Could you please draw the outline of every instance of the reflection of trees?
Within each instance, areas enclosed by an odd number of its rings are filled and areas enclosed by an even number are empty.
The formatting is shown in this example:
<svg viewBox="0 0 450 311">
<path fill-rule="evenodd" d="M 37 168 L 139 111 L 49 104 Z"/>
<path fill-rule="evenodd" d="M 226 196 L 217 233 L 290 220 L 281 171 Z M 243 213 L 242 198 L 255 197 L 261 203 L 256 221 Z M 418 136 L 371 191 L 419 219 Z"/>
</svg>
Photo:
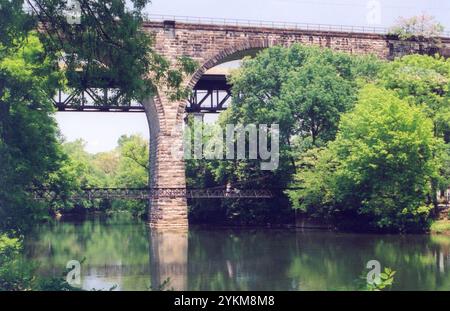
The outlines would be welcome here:
<svg viewBox="0 0 450 311">
<path fill-rule="evenodd" d="M 107 220 L 95 219 L 77 224 L 73 223 L 57 223 L 40 227 L 32 234 L 34 238 L 26 240 L 27 257 L 40 263 L 40 273 L 58 275 L 63 272 L 68 261 L 74 259 L 79 260 L 86 259 L 82 266 L 82 273 L 100 274 L 106 277 L 125 273 L 129 275 L 138 275 L 143 273 L 142 269 L 148 268 L 148 242 L 145 224 L 141 222 L 132 222 L 129 217 L 123 218 L 115 217 Z"/>
<path fill-rule="evenodd" d="M 441 258 L 448 258 L 448 250 L 443 243 L 449 240 L 434 242 L 428 236 L 385 236 L 342 234 L 322 232 L 289 233 L 285 231 L 210 231 L 191 231 L 189 243 L 188 288 L 192 290 L 288 290 L 349 290 L 360 289 L 364 284 L 361 278 L 367 271 L 366 266 L 368 261 L 374 259 L 379 260 L 382 265 L 391 267 L 398 272 L 394 289 L 433 289 L 442 290 L 450 288 L 450 278 L 449 263 Z M 443 263 L 445 271 L 440 270 Z"/>
<path fill-rule="evenodd" d="M 450 271 L 441 272 L 435 262 L 443 253 L 450 254 L 439 244 L 430 243 L 430 237 L 424 236 L 384 236 L 358 235 L 340 235 L 332 234 L 300 234 L 297 243 L 301 245 L 291 264 L 290 272 L 300 285 L 300 289 L 315 290 L 321 289 L 334 290 L 357 289 L 360 285 L 356 280 L 366 272 L 365 266 L 368 261 L 374 259 L 379 261 L 383 266 L 392 267 L 397 273 L 393 289 L 412 290 L 448 290 L 450 286 Z M 449 269 L 447 261 L 445 269 Z"/>
<path fill-rule="evenodd" d="M 247 230 L 243 231 L 221 230 L 209 231 L 205 230 L 191 232 L 189 243 L 189 258 L 188 275 L 189 289 L 194 290 L 262 290 L 267 289 L 278 290 L 291 288 L 289 280 L 286 276 L 286 268 L 290 262 L 290 254 L 295 246 L 290 238 L 291 234 L 280 231 L 270 231 L 270 235 L 262 230 Z"/>
<path fill-rule="evenodd" d="M 378 260 L 384 266 L 390 267 L 397 271 L 393 289 L 432 290 L 450 290 L 450 237 L 409 235 L 405 236 L 340 234 L 332 232 L 298 232 L 282 230 L 218 230 L 190 229 L 190 233 L 148 230 L 145 223 L 139 221 L 133 222 L 127 217 L 123 219 L 119 217 L 105 220 L 98 219 L 78 223 L 57 223 L 40 227 L 35 232 L 35 238 L 26 240 L 25 245 L 28 258 L 40 261 L 40 274 L 60 274 L 69 260 L 87 258 L 82 267 L 83 276 L 88 278 L 92 284 L 117 284 L 119 289 L 145 289 L 152 285 L 155 289 L 170 277 L 168 288 L 194 290 L 336 290 L 359 289 L 363 284 L 358 281 L 367 270 L 366 265 L 369 260 Z"/>
<path fill-rule="evenodd" d="M 449 253 L 448 246 L 446 247 L 450 241 L 450 237 L 446 239 L 441 240 L 441 244 L 433 242 L 433 237 L 412 235 L 410 236 L 402 236 L 398 237 L 392 236 L 381 241 L 376 246 L 376 256 L 380 257 L 384 265 L 390 266 L 397 270 L 396 282 L 393 289 L 414 290 L 450 290 L 450 278 L 449 263 L 441 261 L 443 258 L 448 257 Z M 444 263 L 443 270 L 439 266 Z"/>
<path fill-rule="evenodd" d="M 295 241 L 296 247 L 296 251 L 292 256 L 292 261 L 288 270 L 288 274 L 299 290 L 353 290 L 358 288 L 358 281 L 368 261 L 375 258 L 372 255 L 372 246 L 370 240 L 356 236 L 347 236 L 339 234 L 323 232 L 298 233 Z"/>
<path fill-rule="evenodd" d="M 339 240 L 348 240 L 335 235 L 322 232 L 318 233 L 304 233 L 297 235 L 293 232 L 272 230 L 268 232 L 263 230 L 247 231 L 200 231 L 191 233 L 189 244 L 189 289 L 196 290 L 292 290 L 337 289 L 345 283 L 345 288 L 351 288 L 356 280 L 361 274 L 367 260 L 359 256 L 354 257 L 348 256 L 348 250 Z M 355 241 L 348 241 L 349 245 L 360 247 Z"/>
</svg>

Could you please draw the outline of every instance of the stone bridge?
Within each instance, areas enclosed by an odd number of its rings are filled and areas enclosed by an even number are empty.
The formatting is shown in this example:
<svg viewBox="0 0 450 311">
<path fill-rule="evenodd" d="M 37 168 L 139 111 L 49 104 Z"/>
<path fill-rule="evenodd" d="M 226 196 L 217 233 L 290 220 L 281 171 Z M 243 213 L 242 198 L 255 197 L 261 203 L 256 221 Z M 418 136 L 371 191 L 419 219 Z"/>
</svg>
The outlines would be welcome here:
<svg viewBox="0 0 450 311">
<path fill-rule="evenodd" d="M 398 55 L 409 52 L 427 52 L 423 42 L 416 41 L 406 42 L 407 49 L 405 53 L 405 43 L 374 28 L 375 33 L 370 33 L 371 28 L 315 27 L 292 25 L 281 26 L 273 24 L 249 25 L 221 23 L 187 22 L 160 18 L 145 22 L 144 29 L 154 37 L 156 51 L 163 55 L 175 65 L 178 57 L 187 55 L 201 64 L 197 71 L 183 82 L 185 86 L 192 89 L 207 70 L 219 64 L 239 59 L 246 55 L 253 55 L 259 50 L 274 46 L 288 46 L 294 43 L 324 47 L 353 54 L 374 54 L 383 59 L 391 59 Z M 179 129 L 184 119 L 186 101 L 171 102 L 167 97 L 164 89 L 160 89 L 155 97 L 143 103 L 150 127 L 150 188 L 186 188 L 184 160 L 172 158 L 172 150 L 182 148 L 182 135 Z M 160 197 L 150 199 L 150 226 L 155 227 L 188 227 L 186 197 Z M 450 38 L 441 38 L 442 46 L 441 53 L 450 54 Z"/>
</svg>

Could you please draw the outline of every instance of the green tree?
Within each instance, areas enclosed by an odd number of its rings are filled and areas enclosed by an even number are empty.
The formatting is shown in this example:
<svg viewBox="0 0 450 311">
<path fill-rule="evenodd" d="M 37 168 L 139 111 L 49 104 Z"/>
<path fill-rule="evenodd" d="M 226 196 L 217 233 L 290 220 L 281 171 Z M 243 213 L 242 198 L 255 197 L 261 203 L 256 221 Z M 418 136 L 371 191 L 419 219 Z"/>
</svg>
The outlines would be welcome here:
<svg viewBox="0 0 450 311">
<path fill-rule="evenodd" d="M 375 79 L 382 63 L 371 56 L 359 57 L 326 49 L 295 44 L 289 48 L 275 47 L 264 50 L 252 59 L 245 59 L 241 68 L 232 75 L 230 81 L 233 86 L 232 91 L 234 95 L 231 107 L 221 115 L 219 123 L 224 127 L 228 124 L 280 124 L 280 165 L 277 171 L 260 171 L 260 160 L 242 161 L 210 161 L 206 167 L 193 169 L 193 174 L 203 173 L 202 178 L 209 181 L 207 186 L 228 185 L 238 188 L 265 188 L 269 187 L 282 189 L 286 187 L 296 169 L 294 160 L 301 153 L 315 146 L 320 146 L 333 139 L 335 135 L 340 115 L 353 107 L 360 82 Z M 288 202 L 282 191 L 275 190 L 276 200 L 268 202 L 249 200 L 228 201 L 221 203 L 221 211 L 227 215 L 227 219 L 241 220 L 246 223 L 258 222 L 263 223 L 293 219 Z M 211 178 L 206 176 L 214 176 L 214 182 L 210 182 Z"/>
<path fill-rule="evenodd" d="M 151 0 L 78 0 L 79 12 L 75 12 L 67 7 L 67 0 L 26 0 L 28 5 L 38 20 L 43 23 L 42 39 L 48 52 L 64 64 L 69 87 L 77 89 L 83 89 L 87 87 L 105 87 L 114 88 L 119 91 L 111 99 L 111 104 L 121 105 L 126 104 L 133 100 L 140 101 L 154 94 L 158 85 L 162 84 L 168 87 L 171 97 L 179 99 L 187 95 L 185 89 L 180 87 L 184 73 L 192 73 L 195 69 L 195 62 L 188 58 L 182 57 L 178 59 L 178 68 L 172 68 L 169 61 L 157 53 L 153 47 L 153 38 L 145 30 L 143 26 L 144 16 L 143 10 L 149 4 Z M 73 13 L 80 14 L 79 23 L 72 21 L 69 17 Z M 79 97 L 80 104 L 83 99 Z"/>
<path fill-rule="evenodd" d="M 357 78 L 371 75 L 377 72 L 380 63 L 371 57 L 359 57 L 316 47 L 309 47 L 296 44 L 289 48 L 276 47 L 265 50 L 252 59 L 246 59 L 241 67 L 231 78 L 234 96 L 231 111 L 226 120 L 244 124 L 253 123 L 266 124 L 279 123 L 282 141 L 288 144 L 290 138 L 294 135 L 312 139 L 316 144 L 320 144 L 319 138 L 326 141 L 333 137 L 339 120 L 339 113 L 345 112 L 353 106 L 357 89 Z"/>
<path fill-rule="evenodd" d="M 119 154 L 119 160 L 113 183 L 113 187 L 128 188 L 144 188 L 148 187 L 149 175 L 149 146 L 147 141 L 140 135 L 134 135 L 128 136 L 124 135 L 119 139 L 117 151 Z M 139 201 L 121 200 L 115 200 L 112 205 L 113 209 L 131 211 L 134 216 L 143 216 L 147 213 L 148 201 L 146 200 Z"/>
<path fill-rule="evenodd" d="M 53 117 L 53 107 L 51 99 L 61 77 L 53 69 L 51 60 L 47 57 L 39 40 L 33 32 L 25 40 L 17 42 L 15 47 L 1 57 L 0 62 L 0 156 L 1 160 L 0 171 L 0 227 L 12 228 L 29 221 L 36 213 L 41 215 L 45 211 L 40 204 L 32 201 L 26 192 L 27 188 L 45 186 L 51 173 L 57 171 L 63 158 L 57 139 L 57 130 L 56 123 Z"/>
<path fill-rule="evenodd" d="M 431 208 L 428 201 L 431 191 L 431 181 L 438 174 L 439 164 L 434 155 L 443 144 L 442 140 L 436 139 L 433 134 L 433 122 L 417 107 L 411 106 L 408 102 L 399 98 L 394 92 L 368 85 L 361 90 L 356 108 L 342 117 L 336 140 L 329 143 L 326 148 L 311 153 L 304 161 L 309 167 L 295 175 L 295 185 L 304 189 L 296 191 L 287 191 L 294 207 L 319 216 L 326 216 L 334 220 L 352 219 L 354 228 L 359 225 L 365 230 L 372 228 L 406 231 L 427 229 L 427 218 Z"/>
<path fill-rule="evenodd" d="M 221 188 L 226 181 L 220 176 L 221 160 L 193 159 L 188 159 L 185 161 L 186 167 L 186 183 L 188 188 L 199 189 L 212 188 L 216 187 Z M 190 199 L 188 202 L 189 212 L 188 214 L 190 223 L 208 223 L 210 224 L 230 221 L 233 217 L 224 203 L 223 200 L 217 199 L 201 200 L 203 199 Z M 203 131 L 202 142 L 205 145 L 212 142 L 216 139 L 216 133 L 222 132 L 222 129 L 218 123 L 210 124 L 204 123 L 196 124 L 192 115 L 189 115 L 187 122 L 187 127 L 194 130 L 196 126 L 201 126 Z M 191 147 L 194 143 L 194 136 L 191 130 L 191 138 L 185 136 L 186 142 L 190 138 Z"/>
<path fill-rule="evenodd" d="M 322 59 L 318 58 L 309 61 L 300 68 L 290 73 L 281 90 L 280 103 L 286 103 L 290 106 L 288 115 L 292 118 L 293 128 L 289 135 L 298 134 L 302 137 L 310 137 L 313 145 L 316 146 L 322 141 L 327 141 L 334 138 L 337 126 L 341 113 L 347 111 L 354 101 L 354 81 L 346 79 L 330 64 L 321 64 Z"/>
<path fill-rule="evenodd" d="M 72 175 L 76 176 L 76 188 L 102 187 L 106 187 L 108 183 L 103 173 L 94 163 L 95 156 L 85 151 L 86 144 L 83 140 L 79 139 L 72 142 L 68 142 L 63 144 L 63 148 L 64 152 L 68 155 L 69 159 L 67 166 L 69 170 L 73 170 Z"/>
<path fill-rule="evenodd" d="M 52 175 L 52 183 L 56 196 L 52 203 L 52 209 L 62 211 L 69 211 L 77 206 L 81 208 L 78 212 L 85 212 L 89 209 L 100 209 L 127 210 L 132 212 L 136 215 L 143 215 L 146 211 L 147 202 L 136 202 L 124 200 L 81 200 L 74 201 L 70 199 L 71 195 L 76 194 L 86 188 L 145 188 L 148 184 L 148 163 L 149 159 L 148 144 L 140 135 L 122 135 L 118 141 L 118 147 L 111 151 L 91 154 L 85 150 L 86 144 L 82 139 L 63 143 L 63 150 L 67 157 L 58 172 Z"/>
<path fill-rule="evenodd" d="M 19 42 L 21 42 L 27 37 L 27 33 L 35 26 L 34 22 L 29 17 L 23 10 L 23 1 L 18 1 L 0 0 L 0 34 L 1 32 L 0 41 L 0 57 L 3 57 L 8 50 L 16 48 Z"/>
<path fill-rule="evenodd" d="M 380 74 L 380 85 L 386 88 L 394 90 L 400 98 L 405 99 L 414 104 L 423 108 L 425 113 L 434 121 L 434 135 L 445 139 L 446 143 L 450 142 L 450 89 L 450 61 L 440 56 L 408 55 L 386 64 Z"/>
<path fill-rule="evenodd" d="M 86 144 L 83 140 L 79 139 L 72 142 L 62 142 L 62 150 L 65 156 L 58 170 L 49 176 L 48 187 L 54 195 L 48 203 L 52 212 L 66 212 L 71 211 L 78 206 L 84 213 L 86 209 L 95 208 L 108 208 L 107 202 L 98 199 L 89 201 L 89 200 L 75 201 L 70 198 L 80 192 L 85 188 L 98 188 L 109 187 L 113 182 L 118 163 L 118 153 L 114 150 L 110 152 L 95 154 L 95 155 L 88 153 L 85 149 Z"/>
<path fill-rule="evenodd" d="M 440 159 L 443 163 L 448 162 L 450 155 L 450 64 L 450 60 L 437 56 L 409 55 L 398 59 L 386 65 L 380 75 L 380 85 L 393 90 L 397 93 L 399 97 L 422 109 L 426 115 L 433 120 L 433 130 L 435 137 L 443 139 L 447 145 L 441 152 L 436 152 L 435 157 Z M 448 166 L 442 164 L 440 174 L 432 183 L 435 193 L 439 188 L 446 189 L 450 184 L 450 178 Z M 430 196 L 436 207 L 437 207 L 437 200 L 435 195 Z"/>
<path fill-rule="evenodd" d="M 149 148 L 148 143 L 141 135 L 134 135 L 128 136 L 124 135 L 120 137 L 119 142 L 118 151 L 120 159 L 118 165 L 116 176 L 113 184 L 118 187 L 127 187 L 136 188 L 145 187 L 148 185 L 149 175 Z"/>
</svg>

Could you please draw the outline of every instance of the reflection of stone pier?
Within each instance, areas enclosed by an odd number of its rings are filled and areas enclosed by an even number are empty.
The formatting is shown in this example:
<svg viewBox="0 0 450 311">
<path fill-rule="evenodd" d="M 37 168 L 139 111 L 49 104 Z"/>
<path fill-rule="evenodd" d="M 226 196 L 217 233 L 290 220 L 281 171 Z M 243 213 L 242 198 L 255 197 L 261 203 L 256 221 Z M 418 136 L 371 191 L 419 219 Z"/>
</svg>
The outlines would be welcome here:
<svg viewBox="0 0 450 311">
<path fill-rule="evenodd" d="M 188 248 L 188 234 L 187 230 L 163 230 L 151 229 L 149 233 L 150 255 L 151 285 L 153 290 L 157 290 L 168 278 L 170 281 L 164 289 L 185 290 L 187 289 L 187 270 Z"/>
</svg>

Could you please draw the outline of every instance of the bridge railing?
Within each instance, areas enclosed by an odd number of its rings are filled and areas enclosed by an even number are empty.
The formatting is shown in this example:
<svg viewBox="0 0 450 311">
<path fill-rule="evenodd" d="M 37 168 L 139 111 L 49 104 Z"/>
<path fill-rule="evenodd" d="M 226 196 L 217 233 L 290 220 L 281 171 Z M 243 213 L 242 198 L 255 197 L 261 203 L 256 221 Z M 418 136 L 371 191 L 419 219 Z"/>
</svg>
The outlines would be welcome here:
<svg viewBox="0 0 450 311">
<path fill-rule="evenodd" d="M 371 26 L 359 26 L 343 25 L 323 24 L 288 22 L 262 20 L 240 19 L 220 18 L 198 17 L 175 15 L 170 15 L 150 14 L 146 16 L 146 20 L 150 22 L 176 21 L 181 23 L 200 24 L 208 25 L 231 26 L 256 27 L 275 28 L 294 30 L 305 30 L 339 32 L 363 33 L 380 34 L 388 34 L 391 30 L 385 27 Z M 450 37 L 450 32 L 445 32 L 441 35 L 445 37 Z"/>
<path fill-rule="evenodd" d="M 196 17 L 173 15 L 164 15 L 152 14 L 147 16 L 147 21 L 151 21 L 162 22 L 167 20 L 180 22 L 181 23 L 190 23 L 210 25 L 231 26 L 262 27 L 286 29 L 311 30 L 326 31 L 372 33 L 384 34 L 388 33 L 388 28 L 381 27 L 361 26 L 338 25 L 326 24 L 299 23 L 289 22 L 270 21 L 260 20 L 235 19 L 221 18 Z"/>
<path fill-rule="evenodd" d="M 201 189 L 176 188 L 93 188 L 84 188 L 67 195 L 63 195 L 64 198 L 70 200 L 83 200 L 106 199 L 124 199 L 141 200 L 153 198 L 175 198 L 184 197 L 192 199 L 211 199 L 226 198 L 237 199 L 241 198 L 254 199 L 266 199 L 273 198 L 274 194 L 270 189 Z M 51 200 L 57 198 L 61 198 L 60 194 L 50 189 L 29 189 L 35 200 Z"/>
</svg>

